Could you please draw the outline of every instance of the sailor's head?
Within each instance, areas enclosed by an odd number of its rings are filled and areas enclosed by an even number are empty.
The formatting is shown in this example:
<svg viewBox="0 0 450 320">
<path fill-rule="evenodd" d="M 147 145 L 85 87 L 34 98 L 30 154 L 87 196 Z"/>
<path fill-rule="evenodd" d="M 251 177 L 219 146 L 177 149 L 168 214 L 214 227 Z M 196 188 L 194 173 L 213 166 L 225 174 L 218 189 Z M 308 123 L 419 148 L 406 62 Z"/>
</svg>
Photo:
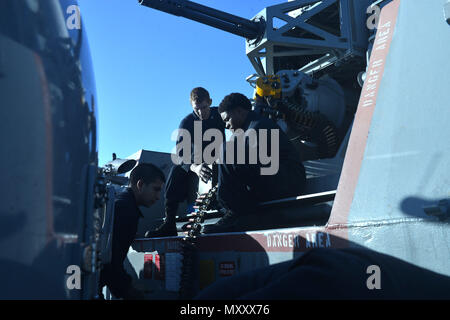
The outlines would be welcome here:
<svg viewBox="0 0 450 320">
<path fill-rule="evenodd" d="M 190 101 L 194 112 L 200 119 L 201 120 L 206 120 L 209 118 L 210 114 L 210 107 L 212 103 L 212 101 L 209 94 L 207 90 L 201 87 L 197 87 L 193 89 L 192 90 L 190 96 Z"/>
<path fill-rule="evenodd" d="M 130 175 L 130 185 L 133 192 L 135 196 L 137 205 L 140 206 L 149 207 L 159 200 L 161 191 L 164 183 L 165 183 L 165 177 L 163 172 L 159 168 L 152 164 L 146 163 L 140 163 L 133 169 Z"/>
<path fill-rule="evenodd" d="M 218 110 L 222 119 L 225 123 L 226 128 L 233 131 L 242 128 L 248 114 L 251 110 L 252 106 L 250 101 L 247 97 L 240 93 L 231 93 L 224 98 L 220 104 Z"/>
</svg>

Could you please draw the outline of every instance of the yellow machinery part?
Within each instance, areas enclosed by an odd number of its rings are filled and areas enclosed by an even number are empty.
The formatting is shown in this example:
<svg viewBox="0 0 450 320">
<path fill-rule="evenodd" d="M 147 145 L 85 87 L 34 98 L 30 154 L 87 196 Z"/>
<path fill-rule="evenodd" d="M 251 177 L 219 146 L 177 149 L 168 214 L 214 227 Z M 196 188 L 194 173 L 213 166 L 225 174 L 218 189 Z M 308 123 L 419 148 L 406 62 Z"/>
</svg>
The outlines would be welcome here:
<svg viewBox="0 0 450 320">
<path fill-rule="evenodd" d="M 271 96 L 278 99 L 281 98 L 281 84 L 279 76 L 275 75 L 268 75 L 270 76 L 259 77 L 256 82 L 256 94 L 260 97 L 267 97 Z"/>
</svg>

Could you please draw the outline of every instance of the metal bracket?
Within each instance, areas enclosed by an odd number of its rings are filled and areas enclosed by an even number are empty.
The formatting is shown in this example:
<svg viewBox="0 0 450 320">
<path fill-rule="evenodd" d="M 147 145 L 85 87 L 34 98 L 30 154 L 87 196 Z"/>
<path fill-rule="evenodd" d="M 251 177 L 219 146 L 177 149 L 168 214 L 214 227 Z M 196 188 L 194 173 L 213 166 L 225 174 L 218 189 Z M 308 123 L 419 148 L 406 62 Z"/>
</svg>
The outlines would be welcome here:
<svg viewBox="0 0 450 320">
<path fill-rule="evenodd" d="M 446 20 L 446 21 L 450 26 L 450 0 L 448 1 L 444 4 L 444 16 Z"/>
<path fill-rule="evenodd" d="M 311 61 L 316 61 L 318 55 L 322 56 L 319 65 L 302 71 L 307 73 L 318 68 L 324 68 L 342 58 L 349 57 L 364 57 L 367 46 L 368 31 L 366 27 L 366 21 L 365 10 L 372 0 L 325 0 L 321 1 L 315 0 L 298 0 L 277 5 L 270 6 L 259 13 L 256 17 L 262 16 L 266 22 L 266 29 L 263 39 L 256 43 L 247 41 L 246 50 L 248 58 L 260 76 L 275 74 L 278 70 L 276 63 L 277 59 L 287 57 L 298 57 L 305 61 L 304 67 Z M 274 21 L 282 21 L 283 25 L 277 28 Z"/>
<path fill-rule="evenodd" d="M 449 205 L 449 201 L 446 199 L 444 199 L 439 201 L 436 205 L 429 206 L 427 207 L 423 207 L 423 209 L 427 215 L 433 216 L 437 217 L 440 221 L 443 221 L 449 218 L 450 214 Z"/>
</svg>

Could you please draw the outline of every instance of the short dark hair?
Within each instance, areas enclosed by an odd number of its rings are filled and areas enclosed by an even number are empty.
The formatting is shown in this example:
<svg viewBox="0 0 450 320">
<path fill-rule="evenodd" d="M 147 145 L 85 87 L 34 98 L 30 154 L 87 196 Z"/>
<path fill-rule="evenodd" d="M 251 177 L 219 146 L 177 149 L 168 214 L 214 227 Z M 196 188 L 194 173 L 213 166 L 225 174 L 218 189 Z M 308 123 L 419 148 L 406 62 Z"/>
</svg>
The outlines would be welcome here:
<svg viewBox="0 0 450 320">
<path fill-rule="evenodd" d="M 191 101 L 200 102 L 211 99 L 208 91 L 202 87 L 197 87 L 193 89 L 192 90 L 190 96 Z"/>
<path fill-rule="evenodd" d="M 249 111 L 251 111 L 252 107 L 250 100 L 244 95 L 240 93 L 231 93 L 224 98 L 220 104 L 218 108 L 219 113 L 232 111 L 233 110 L 239 107 Z"/>
<path fill-rule="evenodd" d="M 130 172 L 130 185 L 135 186 L 139 180 L 143 180 L 145 184 L 148 184 L 154 182 L 159 179 L 163 182 L 166 182 L 165 176 L 161 169 L 150 163 L 140 163 Z"/>
</svg>

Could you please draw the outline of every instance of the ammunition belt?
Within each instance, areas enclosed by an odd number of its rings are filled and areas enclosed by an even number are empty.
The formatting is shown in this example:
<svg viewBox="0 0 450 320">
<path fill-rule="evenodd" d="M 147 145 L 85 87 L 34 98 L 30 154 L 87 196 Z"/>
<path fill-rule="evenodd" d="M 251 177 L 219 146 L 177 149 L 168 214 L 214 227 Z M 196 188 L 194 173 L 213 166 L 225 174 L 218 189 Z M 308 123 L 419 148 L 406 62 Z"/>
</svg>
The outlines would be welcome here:
<svg viewBox="0 0 450 320">
<path fill-rule="evenodd" d="M 205 212 L 214 208 L 217 204 L 216 199 L 217 185 L 208 192 L 208 193 L 200 195 L 196 201 L 196 206 L 193 207 L 198 210 L 189 220 L 189 222 L 185 225 L 186 229 L 185 236 L 181 241 L 183 262 L 181 275 L 179 295 L 180 299 L 189 299 L 193 297 L 195 293 L 195 289 L 193 281 L 195 277 L 195 262 L 197 251 L 196 245 L 197 241 L 197 236 L 201 233 L 202 225 L 205 219 Z"/>
<path fill-rule="evenodd" d="M 285 112 L 288 119 L 294 123 L 299 131 L 302 139 L 308 141 L 312 141 L 317 142 L 319 150 L 319 157 L 324 158 L 332 157 L 336 154 L 338 147 L 338 134 L 337 129 L 334 124 L 319 112 L 311 112 L 306 110 L 301 106 L 295 103 L 287 103 Z"/>
</svg>

